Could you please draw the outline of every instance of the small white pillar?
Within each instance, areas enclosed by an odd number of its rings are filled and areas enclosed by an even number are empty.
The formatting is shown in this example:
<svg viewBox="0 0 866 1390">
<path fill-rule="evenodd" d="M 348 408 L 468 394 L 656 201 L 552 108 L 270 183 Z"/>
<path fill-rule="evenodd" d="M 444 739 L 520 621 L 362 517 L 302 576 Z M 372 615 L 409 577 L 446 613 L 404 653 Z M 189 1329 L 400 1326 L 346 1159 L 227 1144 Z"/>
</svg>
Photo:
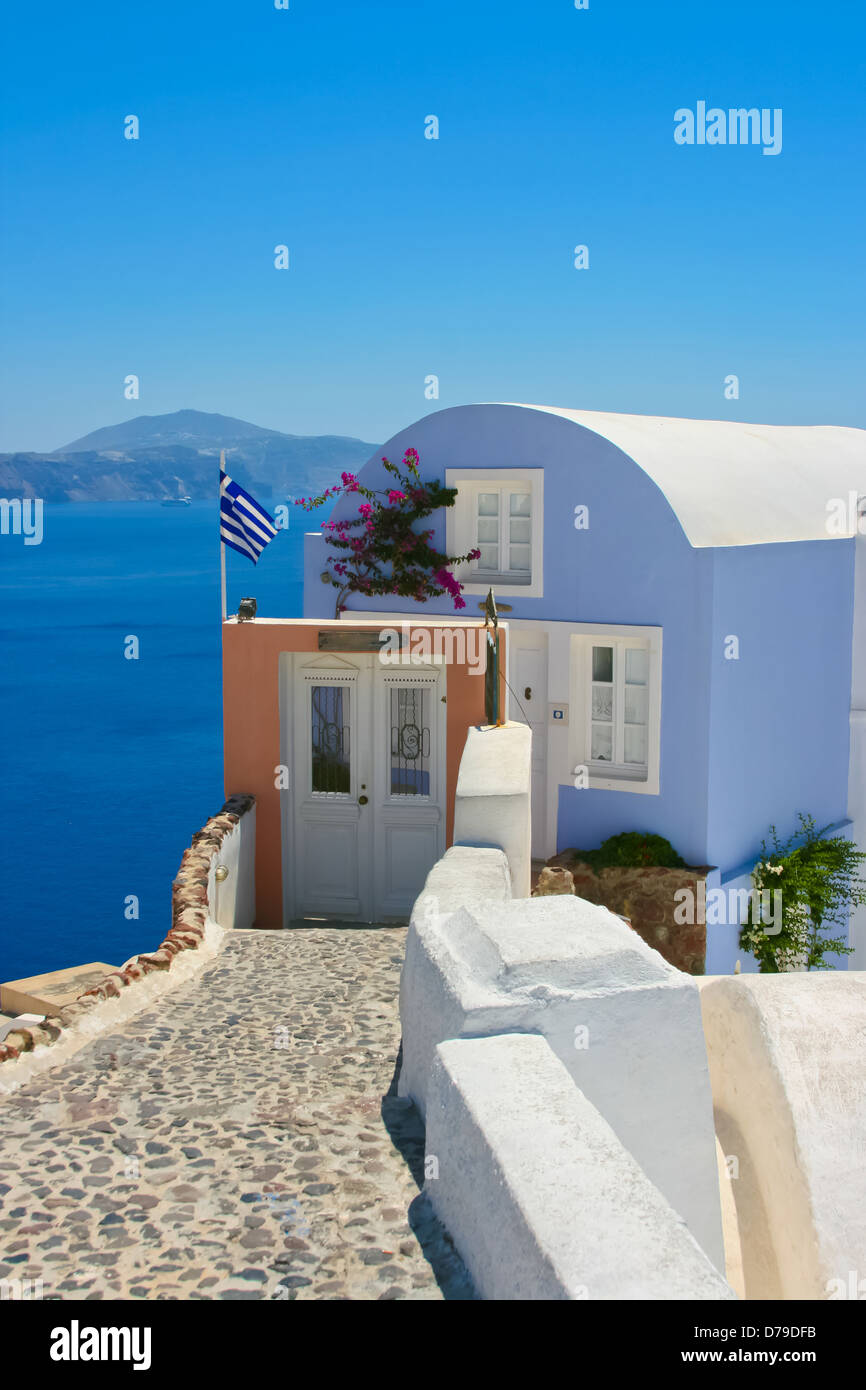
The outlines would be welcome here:
<svg viewBox="0 0 866 1390">
<path fill-rule="evenodd" d="M 470 727 L 461 760 L 455 798 L 454 845 L 502 848 L 508 860 L 514 897 L 530 897 L 531 869 L 531 729 L 522 723 L 510 722 L 500 726 Z"/>
</svg>

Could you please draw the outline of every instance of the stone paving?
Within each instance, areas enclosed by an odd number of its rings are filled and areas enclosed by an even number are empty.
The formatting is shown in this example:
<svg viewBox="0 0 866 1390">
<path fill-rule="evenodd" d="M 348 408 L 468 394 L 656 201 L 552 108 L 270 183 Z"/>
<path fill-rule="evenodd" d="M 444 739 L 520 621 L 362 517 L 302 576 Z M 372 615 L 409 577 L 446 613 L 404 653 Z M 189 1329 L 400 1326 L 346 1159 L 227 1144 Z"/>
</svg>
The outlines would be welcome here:
<svg viewBox="0 0 866 1390">
<path fill-rule="evenodd" d="M 42 1280 L 43 1297 L 65 1299 L 471 1299 L 475 1296 L 462 1263 L 419 1189 L 423 1180 L 423 1127 L 415 1107 L 395 1095 L 400 1029 L 397 1002 L 405 929 L 315 926 L 280 932 L 231 932 L 219 957 L 200 976 L 0 1102 L 0 1279 Z"/>
</svg>

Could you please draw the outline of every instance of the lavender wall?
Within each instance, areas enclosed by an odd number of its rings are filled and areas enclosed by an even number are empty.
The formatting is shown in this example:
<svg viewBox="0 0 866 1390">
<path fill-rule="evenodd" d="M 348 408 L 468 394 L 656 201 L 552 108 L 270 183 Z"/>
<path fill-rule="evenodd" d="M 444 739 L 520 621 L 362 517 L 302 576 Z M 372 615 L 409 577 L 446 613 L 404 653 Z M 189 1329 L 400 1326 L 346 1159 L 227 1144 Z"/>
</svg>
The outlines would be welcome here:
<svg viewBox="0 0 866 1390">
<path fill-rule="evenodd" d="M 728 870 L 755 856 L 772 822 L 784 838 L 794 830 L 798 811 L 813 814 L 821 827 L 842 822 L 847 814 L 853 603 L 853 540 L 824 541 L 715 550 L 711 657 L 711 729 L 709 838 L 715 863 Z M 725 660 L 723 639 L 731 633 L 739 638 L 739 660 Z"/>
</svg>

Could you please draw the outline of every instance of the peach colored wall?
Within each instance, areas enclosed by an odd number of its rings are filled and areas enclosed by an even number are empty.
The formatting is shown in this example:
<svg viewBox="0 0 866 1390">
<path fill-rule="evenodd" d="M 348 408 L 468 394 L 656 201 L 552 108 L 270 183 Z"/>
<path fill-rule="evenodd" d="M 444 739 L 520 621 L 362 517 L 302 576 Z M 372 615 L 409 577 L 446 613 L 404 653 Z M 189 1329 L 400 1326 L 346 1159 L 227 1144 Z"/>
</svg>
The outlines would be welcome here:
<svg viewBox="0 0 866 1390">
<path fill-rule="evenodd" d="M 282 862 L 280 794 L 275 785 L 275 769 L 280 761 L 279 660 L 281 654 L 318 650 L 318 631 L 327 628 L 345 628 L 347 624 L 325 621 L 314 623 L 271 623 L 261 620 L 246 623 L 226 622 L 223 627 L 224 782 L 226 796 L 249 792 L 256 796 L 256 927 L 282 927 Z M 484 723 L 484 678 L 460 663 L 449 663 L 447 672 L 446 825 L 447 845 L 452 841 L 456 780 L 468 726 Z M 500 669 L 505 670 L 505 634 L 501 632 Z M 380 630 L 382 623 L 360 622 L 351 626 Z M 411 623 L 411 631 L 445 625 Z M 504 709 L 504 674 L 500 700 Z"/>
</svg>

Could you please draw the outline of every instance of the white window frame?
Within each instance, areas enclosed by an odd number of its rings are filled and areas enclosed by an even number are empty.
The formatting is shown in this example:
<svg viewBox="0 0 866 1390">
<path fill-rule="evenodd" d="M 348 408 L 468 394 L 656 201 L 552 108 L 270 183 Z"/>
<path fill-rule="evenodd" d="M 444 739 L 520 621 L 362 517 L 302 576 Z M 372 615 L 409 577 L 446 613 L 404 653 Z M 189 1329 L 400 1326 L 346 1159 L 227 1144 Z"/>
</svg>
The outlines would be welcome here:
<svg viewBox="0 0 866 1390">
<path fill-rule="evenodd" d="M 457 568 L 456 575 L 467 594 L 486 594 L 491 585 L 498 596 L 537 598 L 543 596 L 543 484 L 544 470 L 540 468 L 506 468 L 502 469 L 446 469 L 445 486 L 459 489 L 454 506 L 446 509 L 446 549 L 449 554 L 464 554 L 476 547 L 476 532 L 477 500 L 479 493 L 506 490 L 513 491 L 528 491 L 531 497 L 531 569 L 528 583 L 516 580 L 514 571 L 479 577 L 476 561 Z M 503 539 L 500 525 L 500 545 Z"/>
<path fill-rule="evenodd" d="M 579 632 L 571 637 L 570 667 L 571 707 L 569 756 L 573 774 L 579 766 L 587 768 L 589 788 L 659 795 L 660 774 L 662 630 L 655 627 L 609 626 L 582 624 Z M 592 650 L 593 646 L 611 646 L 621 651 L 626 647 L 644 647 L 648 654 L 647 768 L 646 775 L 635 776 L 634 765 L 595 762 L 590 759 L 592 699 Z"/>
</svg>

